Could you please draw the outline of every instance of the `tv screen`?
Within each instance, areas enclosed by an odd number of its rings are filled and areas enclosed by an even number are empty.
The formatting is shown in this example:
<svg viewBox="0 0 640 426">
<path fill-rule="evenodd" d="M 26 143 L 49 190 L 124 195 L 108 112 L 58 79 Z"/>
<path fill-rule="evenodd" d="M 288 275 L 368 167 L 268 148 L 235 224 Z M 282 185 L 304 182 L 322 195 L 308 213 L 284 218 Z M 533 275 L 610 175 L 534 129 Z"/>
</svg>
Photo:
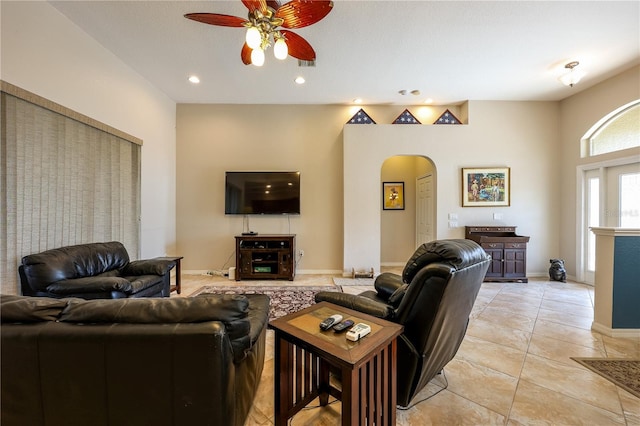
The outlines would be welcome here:
<svg viewBox="0 0 640 426">
<path fill-rule="evenodd" d="M 227 171 L 225 181 L 225 214 L 237 214 L 242 215 L 257 214 L 300 214 L 300 172 L 237 172 Z"/>
</svg>

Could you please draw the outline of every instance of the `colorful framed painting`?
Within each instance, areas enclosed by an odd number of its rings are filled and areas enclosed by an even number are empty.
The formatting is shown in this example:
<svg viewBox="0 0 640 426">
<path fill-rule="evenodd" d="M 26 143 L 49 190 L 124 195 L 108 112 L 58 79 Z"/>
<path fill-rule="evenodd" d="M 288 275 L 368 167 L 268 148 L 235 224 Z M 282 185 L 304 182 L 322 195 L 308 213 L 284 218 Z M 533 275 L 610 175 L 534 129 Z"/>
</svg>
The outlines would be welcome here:
<svg viewBox="0 0 640 426">
<path fill-rule="evenodd" d="M 383 182 L 382 194 L 383 198 L 383 210 L 404 210 L 405 206 L 404 197 L 404 182 Z"/>
<path fill-rule="evenodd" d="M 510 206 L 510 169 L 507 167 L 495 167 L 491 168 L 462 168 L 462 207 L 483 207 L 506 206 Z"/>
</svg>

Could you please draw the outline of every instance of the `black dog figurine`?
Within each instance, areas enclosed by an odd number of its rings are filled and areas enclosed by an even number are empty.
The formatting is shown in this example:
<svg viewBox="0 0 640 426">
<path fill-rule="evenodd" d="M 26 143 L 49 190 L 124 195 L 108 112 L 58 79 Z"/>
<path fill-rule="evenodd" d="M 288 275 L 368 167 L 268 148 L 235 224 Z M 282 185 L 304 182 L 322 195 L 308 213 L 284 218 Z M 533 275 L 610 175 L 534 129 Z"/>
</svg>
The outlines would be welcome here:
<svg viewBox="0 0 640 426">
<path fill-rule="evenodd" d="M 551 265 L 549 269 L 549 276 L 551 280 L 556 281 L 566 282 L 566 271 L 564 265 L 564 259 L 550 259 Z"/>
</svg>

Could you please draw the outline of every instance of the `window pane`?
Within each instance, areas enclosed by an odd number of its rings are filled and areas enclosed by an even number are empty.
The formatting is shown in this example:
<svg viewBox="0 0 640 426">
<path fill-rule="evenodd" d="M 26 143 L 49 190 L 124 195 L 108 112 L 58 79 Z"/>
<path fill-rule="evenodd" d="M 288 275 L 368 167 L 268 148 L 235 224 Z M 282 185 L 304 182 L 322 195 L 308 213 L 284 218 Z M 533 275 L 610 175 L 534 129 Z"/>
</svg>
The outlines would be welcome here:
<svg viewBox="0 0 640 426">
<path fill-rule="evenodd" d="M 620 193 L 620 227 L 627 228 L 640 228 L 640 173 L 633 173 L 620 175 L 619 189 Z"/>
<path fill-rule="evenodd" d="M 640 146 L 640 104 L 637 104 L 625 110 L 603 125 L 590 139 L 590 155 L 597 155 Z"/>
</svg>

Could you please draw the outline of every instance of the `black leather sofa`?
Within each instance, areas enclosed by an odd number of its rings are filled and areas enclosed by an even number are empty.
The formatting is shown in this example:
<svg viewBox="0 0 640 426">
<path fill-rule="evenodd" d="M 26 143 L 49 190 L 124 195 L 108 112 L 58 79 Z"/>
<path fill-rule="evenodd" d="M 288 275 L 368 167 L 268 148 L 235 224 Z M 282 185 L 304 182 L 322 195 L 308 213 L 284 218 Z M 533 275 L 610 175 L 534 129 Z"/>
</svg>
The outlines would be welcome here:
<svg viewBox="0 0 640 426">
<path fill-rule="evenodd" d="M 68 297 L 77 297 L 85 299 L 106 299 L 150 297 L 170 297 L 170 270 L 175 266 L 175 262 L 158 258 L 131 262 L 126 249 L 122 243 L 115 241 L 111 242 L 82 244 L 53 249 L 23 257 L 19 270 L 22 294 L 28 296 L 38 296 L 59 298 Z"/>
<path fill-rule="evenodd" d="M 192 298 L 162 298 L 103 300 L 63 299 L 2 295 L 0 299 L 0 337 L 1 422 L 3 426 L 102 426 L 175 425 L 179 426 L 222 425 L 239 426 L 244 424 L 256 393 L 264 365 L 266 328 L 268 322 L 269 298 L 264 295 L 204 295 Z"/>
</svg>

